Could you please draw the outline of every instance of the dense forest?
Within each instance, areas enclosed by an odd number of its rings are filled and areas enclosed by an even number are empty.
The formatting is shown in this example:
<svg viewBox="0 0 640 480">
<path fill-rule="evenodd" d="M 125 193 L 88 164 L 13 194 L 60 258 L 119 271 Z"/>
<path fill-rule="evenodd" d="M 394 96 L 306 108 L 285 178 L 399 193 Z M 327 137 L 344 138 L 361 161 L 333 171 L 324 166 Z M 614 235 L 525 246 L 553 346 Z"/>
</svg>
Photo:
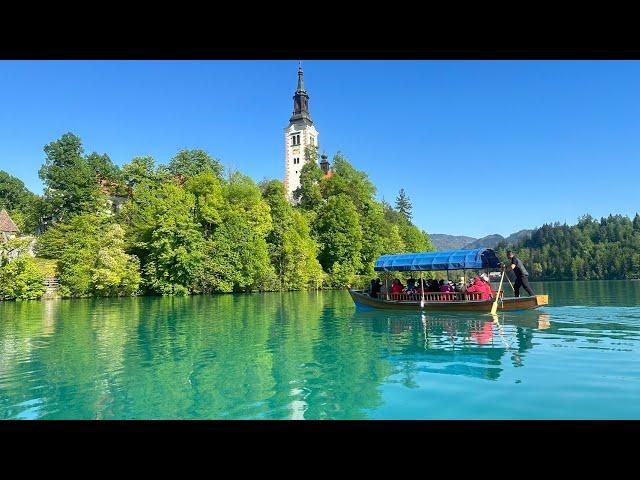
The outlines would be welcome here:
<svg viewBox="0 0 640 480">
<path fill-rule="evenodd" d="M 530 238 L 518 242 L 513 248 L 524 262 L 532 280 L 560 280 L 629 279 L 640 278 L 640 215 L 636 214 L 633 220 L 624 215 L 612 215 L 596 220 L 590 215 L 583 215 L 576 225 L 570 226 L 558 223 L 546 224 L 532 232 Z M 505 258 L 507 246 L 503 241 L 497 248 L 499 258 Z"/>
<path fill-rule="evenodd" d="M 179 295 L 210 293 L 340 288 L 373 275 L 373 263 L 380 254 L 433 250 L 428 235 L 412 224 L 410 202 L 403 190 L 394 205 L 375 200 L 376 189 L 364 172 L 356 170 L 340 152 L 334 156 L 331 174 L 325 175 L 318 165 L 315 148 L 307 149 L 295 206 L 286 200 L 283 184 L 277 180 L 266 180 L 258 184 L 238 171 L 225 171 L 220 162 L 201 150 L 181 150 L 165 165 L 157 165 L 152 157 L 137 157 L 120 167 L 114 164 L 107 154 L 85 154 L 80 138 L 70 132 L 44 147 L 45 161 L 38 173 L 46 189 L 41 197 L 29 191 L 22 181 L 0 170 L 0 210 L 5 208 L 24 234 L 34 235 L 36 240 L 22 238 L 0 243 L 0 299 L 39 298 L 44 292 L 42 281 L 52 262 L 60 284 L 59 294 L 69 297 L 98 296 L 125 296 L 141 294 Z M 31 249 L 36 253 L 36 259 L 27 253 Z"/>
</svg>

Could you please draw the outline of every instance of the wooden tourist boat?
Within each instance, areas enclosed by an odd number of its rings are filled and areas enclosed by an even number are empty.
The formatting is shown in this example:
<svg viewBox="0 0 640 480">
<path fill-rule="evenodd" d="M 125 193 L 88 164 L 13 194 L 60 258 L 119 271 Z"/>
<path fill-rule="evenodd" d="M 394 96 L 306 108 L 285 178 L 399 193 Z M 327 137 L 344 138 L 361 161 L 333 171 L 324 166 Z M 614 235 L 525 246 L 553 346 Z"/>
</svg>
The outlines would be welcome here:
<svg viewBox="0 0 640 480">
<path fill-rule="evenodd" d="M 490 313 L 497 297 L 497 311 L 506 311 L 534 309 L 548 304 L 549 300 L 548 295 L 538 295 L 522 297 L 505 297 L 501 279 L 499 291 L 493 291 L 493 299 L 482 301 L 480 293 L 446 292 L 427 292 L 423 294 L 393 293 L 379 294 L 374 298 L 368 292 L 349 289 L 349 293 L 357 306 L 366 308 L 427 311 L 473 311 Z M 476 249 L 474 250 L 457 250 L 437 252 L 412 253 L 380 256 L 376 262 L 374 270 L 380 272 L 414 272 L 460 270 L 483 270 L 488 271 L 500 269 L 504 278 L 505 273 L 493 249 Z"/>
</svg>

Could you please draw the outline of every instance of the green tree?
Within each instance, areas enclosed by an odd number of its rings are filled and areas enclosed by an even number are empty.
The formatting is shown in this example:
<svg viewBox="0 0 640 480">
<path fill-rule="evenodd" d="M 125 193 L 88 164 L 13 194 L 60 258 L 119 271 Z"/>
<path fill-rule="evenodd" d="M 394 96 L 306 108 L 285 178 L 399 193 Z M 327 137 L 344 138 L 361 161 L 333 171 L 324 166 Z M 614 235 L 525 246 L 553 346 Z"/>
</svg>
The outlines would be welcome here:
<svg viewBox="0 0 640 480">
<path fill-rule="evenodd" d="M 403 224 L 398 225 L 399 231 L 404 244 L 405 251 L 410 252 L 419 252 L 434 251 L 435 249 L 433 246 L 427 233 L 421 230 L 413 224 Z"/>
<path fill-rule="evenodd" d="M 194 214 L 194 220 L 202 225 L 207 236 L 210 234 L 214 227 L 218 226 L 221 222 L 221 215 L 224 200 L 223 193 L 223 184 L 220 178 L 210 172 L 206 172 L 197 175 L 189 179 L 185 185 L 185 189 L 194 195 L 195 199 Z"/>
<path fill-rule="evenodd" d="M 38 299 L 46 292 L 46 288 L 43 283 L 44 279 L 43 275 L 37 266 L 33 258 L 25 255 L 18 258 L 0 267 L 0 299 L 6 300 L 19 299 L 23 300 Z"/>
<path fill-rule="evenodd" d="M 621 279 L 628 278 L 638 278 L 640 274 L 637 265 L 633 260 L 635 255 L 640 249 L 640 235 L 634 223 L 638 217 L 634 217 L 633 221 L 628 217 L 620 215 L 610 215 L 597 221 L 591 215 L 582 215 L 576 225 L 546 224 L 532 232 L 531 237 L 518 243 L 515 247 L 527 267 L 532 264 L 532 278 L 543 280 Z"/>
<path fill-rule="evenodd" d="M 45 162 L 38 174 L 45 184 L 45 196 L 51 207 L 54 218 L 58 220 L 80 213 L 96 211 L 100 205 L 100 191 L 95 172 L 85 159 L 80 138 L 71 133 L 66 133 L 58 140 L 50 143 L 43 148 L 47 156 Z"/>
<path fill-rule="evenodd" d="M 131 161 L 123 166 L 121 171 L 123 180 L 126 186 L 132 191 L 139 185 L 146 182 L 159 182 L 160 180 L 155 168 L 155 162 L 152 156 L 145 156 L 143 157 L 134 157 Z"/>
<path fill-rule="evenodd" d="M 332 196 L 343 194 L 349 197 L 360 214 L 364 213 L 365 210 L 374 199 L 376 188 L 369 179 L 367 174 L 354 168 L 346 158 L 339 151 L 333 158 L 332 170 L 335 173 L 325 181 L 323 190 L 324 198 L 327 199 Z"/>
<path fill-rule="evenodd" d="M 94 152 L 86 157 L 86 161 L 89 167 L 94 173 L 98 181 L 115 182 L 122 182 L 122 177 L 121 170 L 115 165 L 107 154 L 99 154 Z"/>
<path fill-rule="evenodd" d="M 91 271 L 92 283 L 92 289 L 98 296 L 130 296 L 137 293 L 141 283 L 141 278 L 139 268 L 139 260 L 134 256 L 125 253 L 124 230 L 119 224 L 111 224 L 106 228 L 96 255 L 94 259 Z"/>
<path fill-rule="evenodd" d="M 154 191 L 145 188 L 145 195 L 136 195 L 134 206 L 140 206 L 140 202 L 149 201 L 142 210 L 135 212 L 136 217 L 130 230 L 137 240 L 135 245 L 141 256 L 146 285 L 151 291 L 165 295 L 184 295 L 190 293 L 194 286 L 202 263 L 204 242 L 199 226 L 194 220 L 193 215 L 196 200 L 192 194 L 173 184 L 166 183 Z"/>
<path fill-rule="evenodd" d="M 396 202 L 395 206 L 396 210 L 406 218 L 406 220 L 410 222 L 412 218 L 412 206 L 411 202 L 409 198 L 406 194 L 403 188 L 401 188 L 397 197 L 396 198 Z"/>
<path fill-rule="evenodd" d="M 275 179 L 263 185 L 263 197 L 270 206 L 273 228 L 267 236 L 267 240 L 271 262 L 278 276 L 280 289 L 296 290 L 319 286 L 322 282 L 322 269 L 317 259 L 317 243 L 311 238 L 309 225 L 303 214 L 292 207 L 286 199 L 283 184 Z"/>
<path fill-rule="evenodd" d="M 0 210 L 3 208 L 10 212 L 16 210 L 22 212 L 34 199 L 36 195 L 29 191 L 21 180 L 11 175 L 4 171 L 0 170 Z"/>
<path fill-rule="evenodd" d="M 217 291 L 221 292 L 263 290 L 273 289 L 277 282 L 275 273 L 269 259 L 269 250 L 265 239 L 273 227 L 269 204 L 263 199 L 259 187 L 248 177 L 235 172 L 222 190 L 223 200 L 220 206 L 220 224 L 212 233 L 203 264 L 199 284 L 204 291 Z"/>
<path fill-rule="evenodd" d="M 335 268 L 354 274 L 362 269 L 361 255 L 362 241 L 362 230 L 356 209 L 348 196 L 342 194 L 329 198 L 326 205 L 319 213 L 314 227 L 320 248 L 319 260 L 325 271 L 334 272 L 334 265 L 339 264 Z"/>
<path fill-rule="evenodd" d="M 211 173 L 220 178 L 222 177 L 223 169 L 222 165 L 217 160 L 213 158 L 206 152 L 202 150 L 191 150 L 185 149 L 178 152 L 171 160 L 168 166 L 168 170 L 170 174 L 184 181 L 194 176 L 204 173 Z"/>
<path fill-rule="evenodd" d="M 62 257 L 67 250 L 76 248 L 78 246 L 98 239 L 101 227 L 105 219 L 94 214 L 83 214 L 71 218 L 67 221 L 57 223 L 37 239 L 36 246 L 36 252 L 39 257 L 50 259 L 58 259 Z"/>
<path fill-rule="evenodd" d="M 22 181 L 17 178 L 10 175 L 6 172 L 0 170 L 0 210 L 5 209 L 9 212 L 10 216 L 23 233 L 34 233 L 40 224 L 42 217 L 46 215 L 44 202 L 42 198 L 34 194 L 27 189 Z"/>
<path fill-rule="evenodd" d="M 293 197 L 298 203 L 301 208 L 308 211 L 317 211 L 324 203 L 320 183 L 324 175 L 321 169 L 313 159 L 312 151 L 305 154 L 310 158 L 305 158 L 305 163 L 302 168 L 300 174 L 300 186 L 293 193 Z"/>
<path fill-rule="evenodd" d="M 204 280 L 202 284 L 205 291 L 225 292 L 240 291 L 267 290 L 272 289 L 276 280 L 274 272 L 269 260 L 268 249 L 264 236 L 259 235 L 246 220 L 241 213 L 230 211 L 225 216 L 222 225 L 215 230 L 207 247 L 207 252 L 203 266 Z"/>
<path fill-rule="evenodd" d="M 382 205 L 380 203 L 371 201 L 368 204 L 361 217 L 361 223 L 363 235 L 363 239 L 361 253 L 364 270 L 363 273 L 367 275 L 373 275 L 373 266 L 377 258 L 384 253 L 400 253 L 405 249 L 397 227 L 391 223 L 385 218 Z"/>
<path fill-rule="evenodd" d="M 93 214 L 82 214 L 74 217 L 68 222 L 57 224 L 38 240 L 38 253 L 46 253 L 49 258 L 58 258 L 57 266 L 61 293 L 65 296 L 79 297 L 96 295 L 101 296 L 128 296 L 137 293 L 140 283 L 139 263 L 136 257 L 125 253 L 124 246 L 124 231 L 120 225 L 112 223 L 109 219 Z"/>
</svg>

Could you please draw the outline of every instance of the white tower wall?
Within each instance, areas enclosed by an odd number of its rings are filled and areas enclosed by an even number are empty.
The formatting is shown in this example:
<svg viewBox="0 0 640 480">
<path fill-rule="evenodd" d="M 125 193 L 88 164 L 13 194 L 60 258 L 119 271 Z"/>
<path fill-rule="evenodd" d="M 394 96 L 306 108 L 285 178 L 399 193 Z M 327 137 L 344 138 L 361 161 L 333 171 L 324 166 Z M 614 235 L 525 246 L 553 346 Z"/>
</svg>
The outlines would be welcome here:
<svg viewBox="0 0 640 480">
<path fill-rule="evenodd" d="M 317 147 L 319 133 L 313 125 L 309 125 L 304 122 L 294 122 L 284 129 L 285 152 L 285 177 L 284 182 L 288 200 L 293 201 L 293 193 L 300 185 L 300 173 L 305 161 L 305 148 L 310 145 Z"/>
</svg>

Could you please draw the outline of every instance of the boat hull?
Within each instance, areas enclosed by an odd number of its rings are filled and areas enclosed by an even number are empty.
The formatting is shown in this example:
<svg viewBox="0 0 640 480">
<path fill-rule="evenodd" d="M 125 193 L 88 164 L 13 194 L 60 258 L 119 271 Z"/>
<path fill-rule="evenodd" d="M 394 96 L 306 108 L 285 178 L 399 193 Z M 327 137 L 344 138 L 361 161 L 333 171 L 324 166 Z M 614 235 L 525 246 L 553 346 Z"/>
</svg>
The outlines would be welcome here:
<svg viewBox="0 0 640 480">
<path fill-rule="evenodd" d="M 449 301 L 425 302 L 423 307 L 420 301 L 403 301 L 376 299 L 371 297 L 365 293 L 349 289 L 349 292 L 355 304 L 360 306 L 379 309 L 400 310 L 429 311 L 472 311 L 489 313 L 493 304 L 493 300 L 466 301 Z M 498 302 L 498 311 L 505 311 L 535 309 L 548 304 L 548 295 L 537 295 L 526 297 L 508 297 Z"/>
</svg>

